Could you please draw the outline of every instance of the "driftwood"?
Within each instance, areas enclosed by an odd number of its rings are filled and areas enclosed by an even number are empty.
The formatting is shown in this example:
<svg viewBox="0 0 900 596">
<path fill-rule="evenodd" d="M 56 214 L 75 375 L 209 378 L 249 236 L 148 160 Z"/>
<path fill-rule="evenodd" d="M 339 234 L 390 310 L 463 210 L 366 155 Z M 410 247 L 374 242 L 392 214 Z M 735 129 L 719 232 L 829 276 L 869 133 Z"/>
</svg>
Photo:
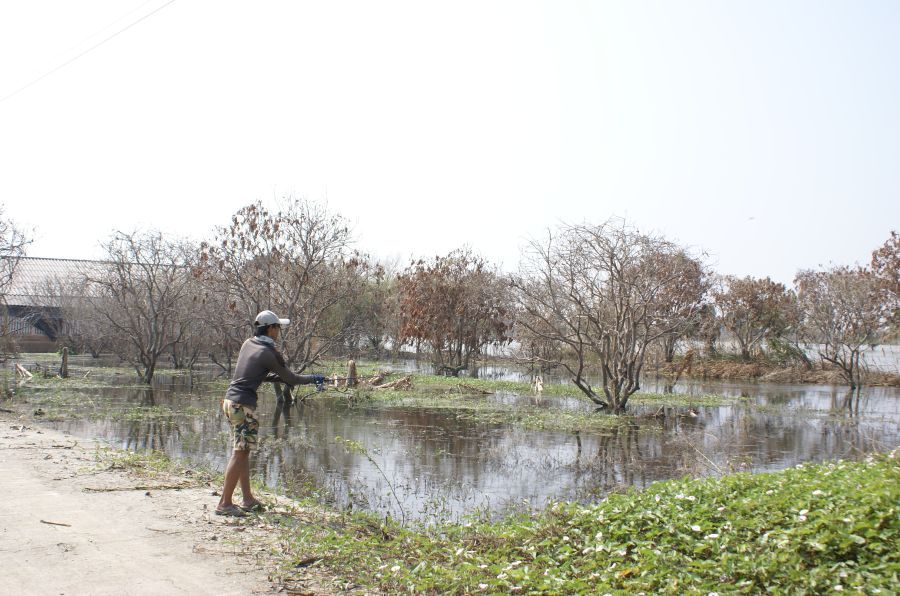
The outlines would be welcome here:
<svg viewBox="0 0 900 596">
<path fill-rule="evenodd" d="M 407 376 L 397 380 L 387 383 L 377 385 L 373 385 L 373 389 L 397 389 L 399 390 L 412 389 L 411 377 Z"/>
<path fill-rule="evenodd" d="M 494 393 L 465 383 L 457 383 L 457 390 L 461 393 L 471 393 L 483 395 L 491 395 Z"/>
<path fill-rule="evenodd" d="M 192 487 L 190 483 L 178 483 L 180 484 L 158 485 L 143 485 L 123 487 L 90 487 L 82 488 L 83 492 L 97 493 L 104 492 L 119 492 L 163 490 L 179 490 Z"/>
<path fill-rule="evenodd" d="M 372 386 L 376 386 L 384 383 L 386 376 L 384 373 L 376 373 L 375 375 L 369 378 L 362 381 L 362 383 Z"/>
</svg>

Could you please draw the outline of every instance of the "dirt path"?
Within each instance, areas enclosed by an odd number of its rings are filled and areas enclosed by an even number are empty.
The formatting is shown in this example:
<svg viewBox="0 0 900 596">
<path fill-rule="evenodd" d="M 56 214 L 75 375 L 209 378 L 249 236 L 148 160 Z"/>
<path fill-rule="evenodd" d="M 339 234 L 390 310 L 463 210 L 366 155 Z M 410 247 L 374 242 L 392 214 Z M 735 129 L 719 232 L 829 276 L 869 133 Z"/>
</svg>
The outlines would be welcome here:
<svg viewBox="0 0 900 596">
<path fill-rule="evenodd" d="M 4 563 L 2 592 L 19 594 L 90 595 L 230 594 L 241 595 L 286 591 L 269 579 L 273 565 L 271 544 L 266 544 L 265 515 L 237 520 L 213 515 L 217 499 L 209 486 L 174 489 L 170 487 L 192 480 L 188 477 L 151 478 L 98 461 L 98 445 L 22 421 L 7 413 L 0 413 L 0 469 L 2 473 L 3 505 L 0 509 L 0 555 Z M 317 583 L 311 579 L 293 584 L 287 593 L 322 593 Z"/>
</svg>

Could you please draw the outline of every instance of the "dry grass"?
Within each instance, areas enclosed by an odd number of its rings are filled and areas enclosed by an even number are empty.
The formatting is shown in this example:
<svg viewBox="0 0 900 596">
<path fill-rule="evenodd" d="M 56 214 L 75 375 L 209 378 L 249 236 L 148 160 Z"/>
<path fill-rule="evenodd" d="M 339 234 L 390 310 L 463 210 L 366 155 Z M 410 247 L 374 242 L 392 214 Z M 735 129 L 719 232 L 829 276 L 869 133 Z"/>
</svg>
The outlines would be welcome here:
<svg viewBox="0 0 900 596">
<path fill-rule="evenodd" d="M 799 366 L 780 366 L 774 363 L 763 361 L 755 361 L 744 362 L 736 360 L 716 359 L 695 360 L 689 370 L 683 371 L 683 376 L 696 379 L 715 380 L 750 380 L 774 383 L 798 383 L 842 385 L 846 383 L 841 374 L 836 368 L 815 367 L 811 369 Z M 865 374 L 865 384 L 871 386 L 879 386 L 900 387 L 900 375 L 876 371 L 870 371 Z M 677 361 L 661 367 L 660 374 L 675 377 L 681 363 Z"/>
</svg>

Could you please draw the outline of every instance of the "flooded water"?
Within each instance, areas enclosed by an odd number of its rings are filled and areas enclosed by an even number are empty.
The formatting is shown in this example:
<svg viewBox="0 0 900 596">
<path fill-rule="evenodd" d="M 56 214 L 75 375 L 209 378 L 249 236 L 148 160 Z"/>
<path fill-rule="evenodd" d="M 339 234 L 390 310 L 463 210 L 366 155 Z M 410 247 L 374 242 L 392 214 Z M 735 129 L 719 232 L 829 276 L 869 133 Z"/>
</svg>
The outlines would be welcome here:
<svg viewBox="0 0 900 596">
<path fill-rule="evenodd" d="M 679 391 L 700 395 L 710 393 L 747 398 L 722 407 L 635 408 L 630 422 L 610 430 L 591 432 L 554 432 L 527 430 L 509 424 L 478 422 L 451 410 L 385 407 L 375 404 L 349 405 L 344 397 L 327 393 L 288 408 L 278 407 L 270 388 L 260 399 L 260 449 L 253 459 L 254 472 L 271 488 L 291 494 L 316 492 L 320 498 L 343 508 L 363 509 L 409 521 L 457 520 L 468 514 L 499 515 L 511 510 L 543 506 L 549 500 L 588 500 L 613 491 L 675 477 L 776 470 L 804 462 L 858 457 L 863 453 L 894 448 L 900 444 L 900 390 L 870 387 L 850 402 L 845 387 L 735 383 L 681 383 Z M 78 436 L 103 438 L 115 447 L 162 450 L 173 456 L 224 470 L 229 450 L 226 422 L 218 409 L 223 392 L 175 379 L 165 380 L 155 388 L 85 389 L 76 407 L 82 417 L 64 417 L 53 425 Z M 488 398 L 508 405 L 590 411 L 593 407 L 585 400 L 499 393 Z M 161 407 L 175 409 L 176 415 L 154 415 Z M 40 404 L 42 391 L 33 390 L 33 403 Z M 357 442 L 361 449 L 348 448 L 347 440 Z M 662 391 L 650 383 L 643 390 Z"/>
</svg>

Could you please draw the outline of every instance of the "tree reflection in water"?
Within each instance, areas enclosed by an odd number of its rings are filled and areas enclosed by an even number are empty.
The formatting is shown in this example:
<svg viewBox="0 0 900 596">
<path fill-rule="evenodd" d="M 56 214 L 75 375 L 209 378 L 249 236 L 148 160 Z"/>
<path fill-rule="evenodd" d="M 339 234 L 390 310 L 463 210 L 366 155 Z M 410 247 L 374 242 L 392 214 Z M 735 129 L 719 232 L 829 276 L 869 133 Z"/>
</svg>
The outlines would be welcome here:
<svg viewBox="0 0 900 596">
<path fill-rule="evenodd" d="M 260 398 L 260 450 L 253 456 L 254 474 L 267 484 L 293 494 L 314 494 L 343 506 L 365 507 L 379 513 L 397 515 L 388 484 L 395 488 L 405 510 L 422 521 L 437 516 L 456 518 L 479 508 L 498 513 L 526 502 L 538 507 L 550 499 L 595 499 L 609 492 L 675 477 L 713 475 L 739 471 L 766 471 L 822 459 L 855 457 L 870 451 L 891 449 L 900 439 L 900 391 L 871 387 L 851 394 L 843 388 L 803 386 L 749 386 L 740 383 L 696 386 L 696 394 L 715 393 L 746 397 L 715 407 L 637 407 L 614 427 L 593 431 L 562 432 L 528 429 L 501 421 L 486 421 L 457 410 L 383 407 L 363 402 L 351 408 L 345 399 L 324 397 L 280 405 L 268 390 Z M 121 447 L 163 450 L 173 457 L 199 461 L 222 470 L 228 457 L 228 427 L 220 410 L 222 390 L 208 391 L 175 376 L 167 383 L 153 388 L 94 388 L 84 398 L 97 406 L 91 414 L 58 421 L 57 425 L 78 435 L 101 437 Z M 577 410 L 581 402 L 547 397 L 495 395 L 502 407 Z M 349 452 L 335 437 L 359 442 L 367 455 Z M 384 476 L 367 460 L 369 456 L 376 461 Z"/>
</svg>

